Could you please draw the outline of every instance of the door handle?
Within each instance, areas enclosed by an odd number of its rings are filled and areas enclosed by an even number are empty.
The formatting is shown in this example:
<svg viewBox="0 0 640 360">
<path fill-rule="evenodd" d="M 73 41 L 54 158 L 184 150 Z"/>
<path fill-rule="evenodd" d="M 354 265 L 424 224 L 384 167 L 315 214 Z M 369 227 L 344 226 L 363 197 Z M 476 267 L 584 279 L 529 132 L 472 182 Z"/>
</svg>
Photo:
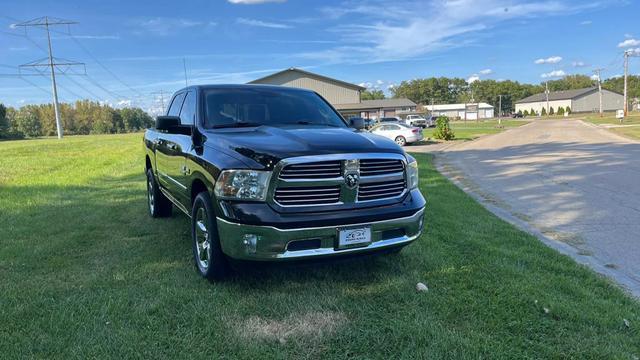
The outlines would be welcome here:
<svg viewBox="0 0 640 360">
<path fill-rule="evenodd" d="M 177 149 L 177 145 L 175 144 L 169 144 L 168 147 L 169 150 L 175 150 Z"/>
</svg>

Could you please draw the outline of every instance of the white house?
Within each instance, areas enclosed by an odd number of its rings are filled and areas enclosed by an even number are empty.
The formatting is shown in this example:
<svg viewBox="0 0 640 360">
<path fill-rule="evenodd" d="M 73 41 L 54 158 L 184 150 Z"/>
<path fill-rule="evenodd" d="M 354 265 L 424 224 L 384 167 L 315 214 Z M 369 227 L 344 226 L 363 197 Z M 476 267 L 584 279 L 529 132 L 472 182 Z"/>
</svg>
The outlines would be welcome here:
<svg viewBox="0 0 640 360">
<path fill-rule="evenodd" d="M 482 103 L 472 103 L 448 104 L 428 105 L 424 106 L 424 109 L 429 111 L 432 115 L 437 116 L 443 115 L 452 118 L 456 118 L 465 120 L 472 120 L 490 118 L 494 118 L 494 107 L 489 104 L 480 102 Z"/>
</svg>

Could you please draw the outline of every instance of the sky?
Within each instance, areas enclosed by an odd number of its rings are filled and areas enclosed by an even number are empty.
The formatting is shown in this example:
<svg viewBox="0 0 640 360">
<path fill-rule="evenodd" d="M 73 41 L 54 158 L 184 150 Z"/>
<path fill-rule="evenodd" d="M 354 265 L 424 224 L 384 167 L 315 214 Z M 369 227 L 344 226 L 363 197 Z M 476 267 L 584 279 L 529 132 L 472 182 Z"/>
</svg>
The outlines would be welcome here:
<svg viewBox="0 0 640 360">
<path fill-rule="evenodd" d="M 47 35 L 42 27 L 25 27 L 16 25 L 42 16 L 76 22 L 76 24 L 51 26 L 53 55 L 59 63 L 81 63 L 85 65 L 59 65 L 57 78 L 60 101 L 73 101 L 84 98 L 120 106 L 139 106 L 157 113 L 162 99 L 185 85 L 185 70 L 188 84 L 243 83 L 292 66 L 386 92 L 404 80 L 436 76 L 459 77 L 472 81 L 479 79 L 512 80 L 534 84 L 569 74 L 592 75 L 595 68 L 602 68 L 603 79 L 623 74 L 623 54 L 626 49 L 640 54 L 639 0 L 553 0 L 549 1 L 491 0 L 412 1 L 398 0 L 185 0 L 181 1 L 39 0 L 20 1 L 4 0 L 0 22 L 0 102 L 13 106 L 51 102 L 51 82 L 45 67 L 18 67 L 47 58 Z M 640 58 L 630 58 L 630 74 L 640 74 Z"/>
</svg>

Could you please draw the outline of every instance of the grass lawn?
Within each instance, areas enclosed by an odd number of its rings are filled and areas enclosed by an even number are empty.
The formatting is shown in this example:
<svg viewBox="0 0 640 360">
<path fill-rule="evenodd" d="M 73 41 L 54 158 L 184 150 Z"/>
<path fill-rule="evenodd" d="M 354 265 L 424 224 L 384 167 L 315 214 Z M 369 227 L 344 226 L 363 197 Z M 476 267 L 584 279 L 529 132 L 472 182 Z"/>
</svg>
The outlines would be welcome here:
<svg viewBox="0 0 640 360">
<path fill-rule="evenodd" d="M 335 358 L 434 358 L 608 358 L 633 359 L 640 355 L 640 304 L 626 295 L 614 285 L 541 244 L 537 239 L 496 218 L 435 171 L 428 155 L 416 155 L 420 163 L 422 189 L 429 201 L 426 215 L 427 229 L 423 237 L 399 254 L 299 267 L 272 267 L 246 272 L 224 283 L 211 284 L 198 277 L 193 267 L 187 217 L 177 214 L 166 220 L 152 220 L 146 213 L 141 134 L 0 142 L 0 358 L 7 358 Z M 430 291 L 418 294 L 414 288 L 419 281 L 428 284 Z"/>
<path fill-rule="evenodd" d="M 461 121 L 453 121 L 449 123 L 454 132 L 456 140 L 471 140 L 484 135 L 499 133 L 508 129 L 521 126 L 529 122 L 525 120 L 519 120 L 503 119 L 500 125 L 497 120 L 488 120 L 482 121 L 468 120 L 467 122 Z M 436 128 L 429 128 L 424 130 L 424 134 L 425 138 L 433 138 L 433 134 Z"/>
<path fill-rule="evenodd" d="M 616 127 L 609 128 L 610 131 L 629 137 L 637 139 L 640 139 L 640 113 L 636 112 L 630 112 L 629 114 L 622 123 L 616 118 L 614 113 L 605 113 L 603 117 L 601 117 L 597 114 L 589 115 L 584 118 L 585 121 L 600 125 L 630 125 L 632 126 Z"/>
</svg>

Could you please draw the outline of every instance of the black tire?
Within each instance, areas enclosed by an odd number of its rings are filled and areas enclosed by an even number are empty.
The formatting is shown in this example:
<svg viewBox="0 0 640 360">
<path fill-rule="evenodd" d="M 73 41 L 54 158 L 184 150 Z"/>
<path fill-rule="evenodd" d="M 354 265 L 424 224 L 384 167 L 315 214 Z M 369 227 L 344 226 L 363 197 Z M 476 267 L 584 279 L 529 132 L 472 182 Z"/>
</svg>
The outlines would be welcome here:
<svg viewBox="0 0 640 360">
<path fill-rule="evenodd" d="M 163 217 L 167 217 L 171 215 L 172 211 L 172 204 L 167 198 L 160 190 L 159 186 L 154 176 L 151 168 L 149 168 L 146 173 L 147 179 L 147 198 L 148 210 L 151 217 L 156 218 Z"/>
<path fill-rule="evenodd" d="M 214 211 L 210 196 L 207 192 L 201 192 L 196 197 L 193 204 L 191 215 L 192 244 L 195 268 L 200 275 L 212 282 L 222 280 L 230 274 L 230 269 L 228 261 L 221 249 Z"/>
<path fill-rule="evenodd" d="M 406 140 L 407 139 L 402 136 L 399 136 L 395 138 L 395 142 L 400 146 L 405 146 L 407 144 Z"/>
</svg>

